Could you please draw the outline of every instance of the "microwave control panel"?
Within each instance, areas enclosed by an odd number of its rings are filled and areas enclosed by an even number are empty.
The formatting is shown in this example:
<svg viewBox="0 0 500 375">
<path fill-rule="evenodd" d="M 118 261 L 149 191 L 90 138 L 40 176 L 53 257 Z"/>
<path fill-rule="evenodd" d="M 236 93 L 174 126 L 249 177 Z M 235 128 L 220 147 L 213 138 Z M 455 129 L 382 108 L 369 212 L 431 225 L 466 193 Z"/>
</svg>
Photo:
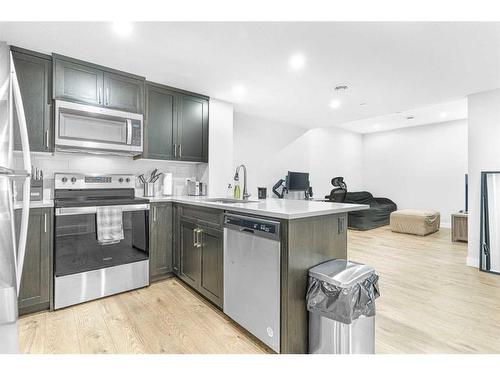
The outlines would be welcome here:
<svg viewBox="0 0 500 375">
<path fill-rule="evenodd" d="M 132 120 L 132 130 L 131 145 L 134 146 L 141 146 L 142 142 L 141 137 L 142 130 L 141 121 L 139 120 Z"/>
</svg>

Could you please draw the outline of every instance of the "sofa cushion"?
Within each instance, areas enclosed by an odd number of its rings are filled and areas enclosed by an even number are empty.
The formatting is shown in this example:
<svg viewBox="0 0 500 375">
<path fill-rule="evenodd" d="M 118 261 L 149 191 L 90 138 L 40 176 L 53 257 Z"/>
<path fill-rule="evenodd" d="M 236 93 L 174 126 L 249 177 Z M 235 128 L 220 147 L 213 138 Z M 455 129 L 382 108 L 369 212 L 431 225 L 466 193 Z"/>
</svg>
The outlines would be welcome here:
<svg viewBox="0 0 500 375">
<path fill-rule="evenodd" d="M 373 199 L 374 201 L 373 195 L 369 192 L 365 191 L 361 191 L 359 192 L 348 192 L 346 195 L 345 202 L 347 203 L 366 204 L 370 205 L 369 204 L 373 203 Z"/>
</svg>

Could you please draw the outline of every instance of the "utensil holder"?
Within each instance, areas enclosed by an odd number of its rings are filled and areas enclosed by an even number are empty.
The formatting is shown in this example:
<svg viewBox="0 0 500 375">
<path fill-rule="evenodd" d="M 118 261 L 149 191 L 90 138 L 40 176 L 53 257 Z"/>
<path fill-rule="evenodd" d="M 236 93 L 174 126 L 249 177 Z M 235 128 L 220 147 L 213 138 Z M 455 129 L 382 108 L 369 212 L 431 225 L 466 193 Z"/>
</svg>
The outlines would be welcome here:
<svg viewBox="0 0 500 375">
<path fill-rule="evenodd" d="M 154 197 L 155 193 L 155 184 L 153 183 L 147 182 L 143 184 L 144 186 L 144 196 L 147 197 Z"/>
</svg>

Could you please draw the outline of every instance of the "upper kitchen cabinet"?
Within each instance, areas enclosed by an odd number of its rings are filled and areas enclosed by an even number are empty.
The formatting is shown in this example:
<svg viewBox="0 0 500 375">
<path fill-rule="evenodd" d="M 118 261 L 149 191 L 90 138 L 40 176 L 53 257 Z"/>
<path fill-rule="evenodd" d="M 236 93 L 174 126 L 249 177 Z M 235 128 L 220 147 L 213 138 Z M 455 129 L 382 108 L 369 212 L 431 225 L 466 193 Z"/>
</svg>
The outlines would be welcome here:
<svg viewBox="0 0 500 375">
<path fill-rule="evenodd" d="M 103 87 L 103 72 L 97 69 L 84 65 L 58 59 L 54 59 L 54 98 L 80 102 L 95 105 L 102 105 Z"/>
<path fill-rule="evenodd" d="M 179 160 L 183 161 L 202 162 L 208 162 L 209 101 L 207 97 L 186 92 L 147 81 L 146 85 L 145 144 L 143 157 L 151 159 Z"/>
<path fill-rule="evenodd" d="M 147 82 L 146 87 L 145 133 L 144 157 L 151 159 L 163 159 L 170 160 L 176 158 L 176 150 L 174 146 L 174 141 L 177 124 L 177 113 L 176 109 L 177 97 L 177 93 L 162 86 Z"/>
<path fill-rule="evenodd" d="M 123 75 L 104 72 L 104 105 L 113 108 L 129 112 L 142 113 L 143 109 L 144 80 L 140 80 Z"/>
<path fill-rule="evenodd" d="M 209 104 L 207 99 L 189 95 L 182 94 L 180 98 L 178 116 L 178 124 L 177 128 L 178 132 L 177 140 L 178 148 L 178 159 L 186 161 L 208 161 L 208 112 Z"/>
<path fill-rule="evenodd" d="M 128 112 L 143 113 L 144 89 L 145 78 L 93 64 L 54 54 L 53 56 L 54 64 L 54 81 L 53 98 L 107 107 Z"/>
<path fill-rule="evenodd" d="M 44 55 L 34 52 L 14 47 L 11 47 L 15 67 L 19 83 L 27 125 L 30 148 L 31 151 L 45 152 L 49 152 L 53 150 L 52 127 L 52 102 L 51 98 L 52 70 L 52 61 L 50 56 Z M 21 150 L 21 141 L 19 133 L 19 128 L 17 114 L 14 110 L 14 149 Z"/>
</svg>

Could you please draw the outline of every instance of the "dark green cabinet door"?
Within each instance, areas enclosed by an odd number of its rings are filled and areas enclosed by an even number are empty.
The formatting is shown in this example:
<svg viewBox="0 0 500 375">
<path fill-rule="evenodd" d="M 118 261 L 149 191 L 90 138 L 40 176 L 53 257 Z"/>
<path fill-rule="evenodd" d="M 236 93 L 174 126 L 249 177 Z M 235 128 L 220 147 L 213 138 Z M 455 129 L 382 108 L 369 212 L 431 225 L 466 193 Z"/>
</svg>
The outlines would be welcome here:
<svg viewBox="0 0 500 375">
<path fill-rule="evenodd" d="M 129 112 L 139 113 L 143 113 L 144 87 L 144 81 L 123 75 L 106 72 L 104 72 L 104 105 L 111 108 Z"/>
<path fill-rule="evenodd" d="M 174 150 L 174 126 L 177 122 L 176 104 L 176 93 L 151 84 L 146 84 L 146 100 L 145 131 L 145 148 L 144 157 L 152 159 L 172 159 L 175 157 Z"/>
<path fill-rule="evenodd" d="M 208 100 L 194 96 L 186 95 L 181 95 L 179 103 L 177 133 L 177 142 L 179 145 L 178 156 L 179 160 L 204 162 L 208 161 L 208 109 L 209 105 Z"/>
<path fill-rule="evenodd" d="M 97 105 L 103 105 L 103 72 L 99 69 L 81 64 L 59 59 L 54 59 L 54 70 L 55 74 L 54 95 L 54 99 L 62 99 Z"/>
<path fill-rule="evenodd" d="M 151 205 L 151 209 L 150 242 L 150 280 L 155 281 L 169 275 L 172 271 L 172 203 L 156 203 Z"/>
<path fill-rule="evenodd" d="M 184 281 L 195 289 L 199 289 L 201 269 L 200 247 L 197 246 L 197 228 L 196 224 L 181 219 L 180 224 L 180 270 L 179 277 Z"/>
<path fill-rule="evenodd" d="M 180 269 L 180 211 L 180 206 L 176 204 L 173 204 L 173 270 L 174 274 L 179 275 Z"/>
<path fill-rule="evenodd" d="M 22 97 L 27 126 L 30 149 L 31 151 L 46 152 L 52 151 L 53 136 L 52 127 L 52 110 L 50 89 L 52 80 L 52 63 L 50 59 L 13 51 L 13 57 Z M 21 150 L 21 139 L 19 133 L 19 125 L 16 111 L 14 111 L 14 149 Z"/>
<path fill-rule="evenodd" d="M 220 307 L 223 307 L 223 236 L 222 231 L 203 226 L 201 226 L 201 266 L 200 291 L 204 296 Z"/>
<path fill-rule="evenodd" d="M 19 313 L 24 314 L 42 310 L 49 308 L 50 297 L 51 273 L 51 252 L 52 242 L 51 238 L 52 224 L 52 209 L 31 209 L 29 218 L 28 231 L 25 256 L 19 296 L 18 301 Z M 21 210 L 16 210 L 16 221 L 17 235 L 19 235 L 19 231 L 21 219 Z"/>
</svg>

